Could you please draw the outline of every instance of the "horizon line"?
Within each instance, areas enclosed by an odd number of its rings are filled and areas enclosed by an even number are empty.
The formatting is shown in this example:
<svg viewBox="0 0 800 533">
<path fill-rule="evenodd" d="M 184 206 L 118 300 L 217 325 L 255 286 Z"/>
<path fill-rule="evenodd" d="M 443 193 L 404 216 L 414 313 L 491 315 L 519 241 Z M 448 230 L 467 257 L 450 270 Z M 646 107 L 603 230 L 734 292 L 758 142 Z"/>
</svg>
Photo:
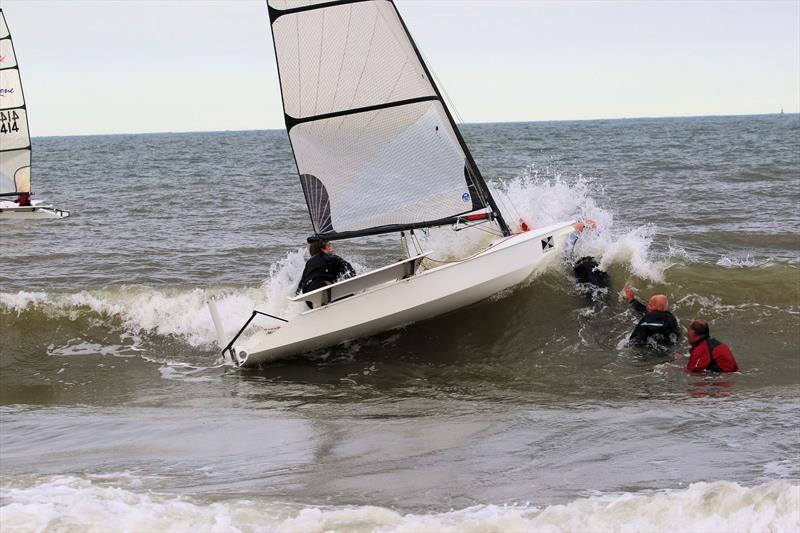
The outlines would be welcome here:
<svg viewBox="0 0 800 533">
<path fill-rule="evenodd" d="M 763 113 L 692 115 L 672 115 L 604 118 L 560 119 L 538 120 L 479 121 L 471 122 L 458 122 L 458 126 L 469 125 L 510 124 L 569 122 L 589 122 L 612 121 L 668 119 L 747 117 L 798 115 L 800 112 L 785 112 L 782 108 L 781 112 Z M 207 130 L 180 130 L 158 131 L 123 132 L 87 133 L 40 135 L 31 135 L 31 139 L 44 138 L 109 136 L 120 135 L 148 135 L 171 134 L 208 133 L 230 133 L 265 131 L 285 131 L 285 127 L 277 128 L 237 129 Z"/>
</svg>

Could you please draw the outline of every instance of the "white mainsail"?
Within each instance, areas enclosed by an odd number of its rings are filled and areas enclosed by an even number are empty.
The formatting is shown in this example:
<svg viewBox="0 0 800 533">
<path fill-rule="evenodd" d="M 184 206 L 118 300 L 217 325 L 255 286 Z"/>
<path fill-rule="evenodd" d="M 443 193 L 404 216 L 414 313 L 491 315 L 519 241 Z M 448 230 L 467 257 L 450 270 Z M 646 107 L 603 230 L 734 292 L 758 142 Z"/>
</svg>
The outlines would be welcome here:
<svg viewBox="0 0 800 533">
<path fill-rule="evenodd" d="M 25 103 L 16 56 L 11 38 L 2 9 L 0 9 L 0 196 L 8 196 L 17 193 L 29 193 L 31 189 L 30 181 L 31 147 Z"/>
<path fill-rule="evenodd" d="M 287 128 L 315 233 L 319 237 L 353 236 L 437 224 L 456 216 L 486 208 L 501 216 L 392 0 L 268 0 Z"/>
</svg>

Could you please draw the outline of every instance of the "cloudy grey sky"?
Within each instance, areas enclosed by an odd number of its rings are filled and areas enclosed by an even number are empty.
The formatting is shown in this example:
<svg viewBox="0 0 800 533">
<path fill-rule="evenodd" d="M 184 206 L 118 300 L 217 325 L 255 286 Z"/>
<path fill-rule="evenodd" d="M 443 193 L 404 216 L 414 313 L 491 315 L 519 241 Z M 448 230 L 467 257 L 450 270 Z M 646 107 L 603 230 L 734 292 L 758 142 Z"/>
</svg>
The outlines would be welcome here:
<svg viewBox="0 0 800 533">
<path fill-rule="evenodd" d="M 477 122 L 767 113 L 800 111 L 800 5 L 799 1 L 635 2 L 427 0 L 395 0 L 411 32 L 464 121 Z M 263 129 L 283 127 L 281 103 L 265 2 L 258 0 L 83 1 L 3 0 L 2 5 L 17 50 L 33 136 L 134 132 Z"/>
</svg>

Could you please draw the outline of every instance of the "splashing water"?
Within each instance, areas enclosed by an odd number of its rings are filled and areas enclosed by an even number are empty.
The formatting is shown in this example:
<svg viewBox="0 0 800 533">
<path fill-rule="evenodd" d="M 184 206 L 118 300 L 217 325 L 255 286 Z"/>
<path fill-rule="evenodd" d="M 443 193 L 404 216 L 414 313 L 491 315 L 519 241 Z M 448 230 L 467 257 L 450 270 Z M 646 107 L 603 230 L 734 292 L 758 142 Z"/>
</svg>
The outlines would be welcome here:
<svg viewBox="0 0 800 533">
<path fill-rule="evenodd" d="M 40 292 L 0 293 L 0 305 L 18 314 L 27 310 L 37 310 L 54 317 L 74 316 L 87 309 L 104 320 L 117 319 L 127 331 L 179 336 L 193 346 L 209 348 L 217 344 L 217 336 L 205 302 L 213 298 L 219 311 L 225 336 L 231 339 L 254 309 L 289 320 L 306 310 L 304 304 L 290 301 L 299 282 L 307 258 L 304 247 L 287 251 L 285 256 L 271 265 L 265 279 L 257 286 L 191 288 L 156 288 L 144 286 L 124 286 L 69 294 Z M 665 264 L 651 261 L 647 255 L 654 235 L 651 227 L 642 227 L 620 233 L 615 226 L 613 213 L 597 204 L 592 196 L 592 182 L 581 175 L 569 181 L 548 167 L 543 171 L 530 167 L 516 178 L 506 181 L 502 189 L 494 188 L 493 193 L 501 200 L 506 218 L 511 221 L 523 219 L 534 228 L 566 220 L 594 219 L 598 229 L 585 231 L 576 246 L 576 254 L 598 256 L 602 268 L 607 269 L 614 264 L 623 264 L 635 277 L 657 282 L 663 281 Z M 444 227 L 418 233 L 423 249 L 433 251 L 432 256 L 439 260 L 451 260 L 466 257 L 489 245 L 496 236 L 485 231 L 489 225 L 456 232 Z M 260 328 L 271 328 L 281 324 L 276 320 L 259 316 L 244 335 L 250 335 Z M 366 272 L 369 268 L 357 261 L 352 262 L 357 272 Z M 560 268 L 557 261 L 548 268 Z"/>
</svg>

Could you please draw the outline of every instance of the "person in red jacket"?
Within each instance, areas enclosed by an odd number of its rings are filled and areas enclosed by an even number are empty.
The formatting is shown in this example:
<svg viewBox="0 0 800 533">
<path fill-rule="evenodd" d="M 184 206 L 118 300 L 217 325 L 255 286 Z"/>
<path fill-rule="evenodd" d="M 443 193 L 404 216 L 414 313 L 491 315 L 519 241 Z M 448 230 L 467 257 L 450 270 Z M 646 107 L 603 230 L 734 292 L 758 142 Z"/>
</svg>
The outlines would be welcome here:
<svg viewBox="0 0 800 533">
<path fill-rule="evenodd" d="M 699 319 L 692 321 L 687 330 L 687 339 L 691 345 L 690 357 L 686 370 L 693 373 L 712 372 L 738 372 L 738 365 L 729 347 L 725 344 L 710 337 L 708 322 Z"/>
</svg>

